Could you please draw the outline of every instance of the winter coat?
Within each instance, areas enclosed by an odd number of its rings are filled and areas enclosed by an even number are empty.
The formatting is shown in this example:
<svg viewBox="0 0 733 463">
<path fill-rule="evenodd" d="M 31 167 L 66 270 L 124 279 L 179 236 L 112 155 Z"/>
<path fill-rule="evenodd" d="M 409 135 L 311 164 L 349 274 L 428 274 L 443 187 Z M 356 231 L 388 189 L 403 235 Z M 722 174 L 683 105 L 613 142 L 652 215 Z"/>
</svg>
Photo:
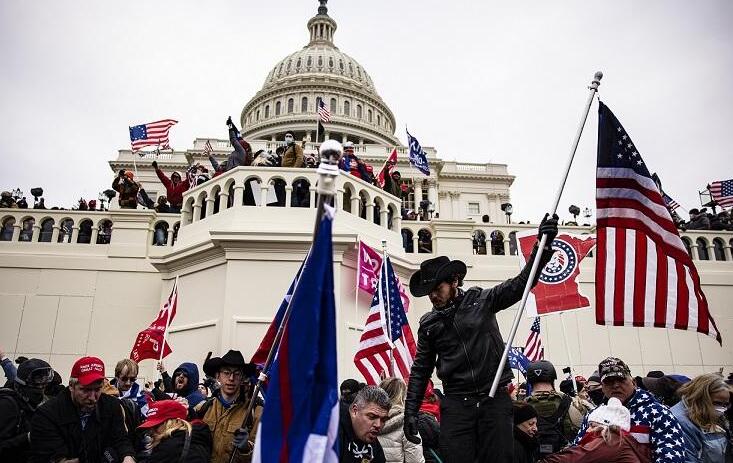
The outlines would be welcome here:
<svg viewBox="0 0 733 463">
<path fill-rule="evenodd" d="M 568 447 L 543 459 L 540 463 L 650 463 L 650 456 L 648 450 L 628 433 L 623 432 L 619 444 L 614 443 L 610 445 L 605 442 L 600 434 L 594 432 L 586 434 L 585 438 L 576 446 Z"/>
<path fill-rule="evenodd" d="M 675 436 L 682 435 L 682 430 L 678 421 L 668 408 L 657 401 L 651 393 L 637 388 L 632 396 L 623 404 L 630 412 L 632 425 L 630 431 L 632 435 L 644 448 L 648 445 L 652 461 L 656 463 L 684 463 L 684 439 Z M 577 445 L 585 435 L 588 428 L 588 415 L 586 415 L 577 436 L 571 445 Z"/>
<path fill-rule="evenodd" d="M 207 399 L 197 407 L 196 416 L 209 426 L 212 436 L 212 447 L 211 462 L 226 462 L 231 454 L 233 449 L 234 432 L 240 428 L 244 421 L 244 417 L 249 401 L 249 397 L 242 394 L 229 408 L 225 407 L 220 399 L 220 391 L 217 391 L 216 395 Z M 248 440 L 255 443 L 257 428 L 263 409 L 259 401 L 253 410 L 254 424 L 248 428 L 249 433 Z M 237 463 L 250 462 L 252 455 L 239 453 L 239 457 L 235 460 Z"/>
<path fill-rule="evenodd" d="M 437 375 L 442 381 L 445 395 L 462 395 L 488 393 L 497 370 L 504 347 L 504 343 L 496 318 L 496 313 L 509 307 L 520 300 L 532 266 L 528 264 L 518 275 L 490 289 L 474 287 L 465 292 L 461 291 L 449 307 L 438 309 L 434 308 L 420 319 L 418 334 L 417 349 L 410 375 L 405 409 L 406 415 L 417 416 L 427 384 L 437 366 Z M 509 383 L 513 377 L 508 362 L 501 373 L 500 386 Z M 553 252 L 543 252 L 540 269 L 552 258 Z M 532 262 L 536 254 L 534 250 L 527 262 Z"/>
<path fill-rule="evenodd" d="M 172 181 L 157 167 L 155 171 L 159 179 L 166 189 L 166 196 L 169 204 L 173 207 L 182 207 L 183 197 L 184 192 L 188 190 L 190 185 L 187 177 L 174 185 Z"/>
<path fill-rule="evenodd" d="M 79 411 L 72 401 L 69 389 L 65 388 L 59 395 L 41 405 L 37 410 L 31 422 L 31 435 L 32 449 L 29 461 L 33 463 L 46 463 L 64 458 L 70 459 L 78 458 L 81 463 L 100 463 L 107 460 L 103 457 L 103 452 L 113 452 L 119 462 L 126 456 L 135 456 L 134 449 L 125 432 L 123 416 L 118 399 L 104 394 L 100 395 L 95 409 L 88 418 L 83 431 Z"/>
<path fill-rule="evenodd" d="M 212 437 L 208 426 L 199 420 L 192 423 L 192 429 L 189 449 L 185 459 L 181 460 L 183 450 L 186 439 L 186 432 L 182 430 L 176 431 L 169 437 L 162 440 L 152 451 L 151 455 L 146 459 L 142 460 L 143 463 L 178 463 L 181 461 L 185 463 L 208 463 L 211 461 L 212 443 Z"/>
<path fill-rule="evenodd" d="M 723 428 L 718 426 L 717 432 L 705 432 L 693 422 L 689 419 L 687 407 L 683 400 L 674 405 L 670 410 L 679 422 L 682 429 L 685 443 L 685 463 L 697 462 L 708 463 L 725 463 L 725 457 L 727 442 L 727 434 Z"/>
<path fill-rule="evenodd" d="M 418 415 L 418 428 L 425 461 L 429 463 L 437 463 L 439 458 L 443 459 L 440 450 L 439 440 L 440 434 L 440 425 L 435 414 L 423 411 L 425 407 L 425 402 Z"/>
<path fill-rule="evenodd" d="M 13 389 L 9 388 L 4 388 L 0 390 L 0 462 L 16 462 L 21 463 L 27 461 L 30 450 L 30 444 L 28 438 L 31 419 L 34 413 L 34 409 Z"/>
<path fill-rule="evenodd" d="M 252 164 L 252 159 L 253 159 L 251 146 L 247 142 L 242 139 L 238 139 L 239 135 L 236 129 L 229 129 L 229 139 L 234 151 L 230 153 L 224 165 L 223 171 L 227 171 L 240 166 L 248 166 Z"/>
<path fill-rule="evenodd" d="M 118 176 L 113 180 L 112 189 L 118 192 L 119 196 L 119 200 L 118 201 L 121 208 L 126 208 L 137 209 L 137 195 L 140 188 L 139 184 L 133 180 L 131 180 L 126 177 L 123 178 Z"/>
<path fill-rule="evenodd" d="M 188 402 L 190 415 L 198 404 L 206 399 L 198 390 L 199 378 L 199 373 L 198 368 L 194 363 L 185 362 L 174 370 L 172 377 L 174 380 L 178 372 L 185 371 L 188 378 L 188 382 L 185 388 L 181 391 L 176 392 L 179 397 L 184 397 Z M 172 386 L 175 387 L 175 381 L 172 381 Z"/>
<path fill-rule="evenodd" d="M 401 186 L 400 182 L 394 180 L 389 172 L 385 172 L 384 179 L 384 183 L 383 190 L 388 193 L 401 199 L 402 193 Z"/>
<path fill-rule="evenodd" d="M 340 404 L 340 415 L 338 433 L 338 441 L 339 463 L 361 463 L 365 461 L 372 463 L 386 463 L 385 455 L 378 438 L 373 444 L 366 443 L 356 438 L 352 425 L 348 406 Z"/>
<path fill-rule="evenodd" d="M 301 168 L 305 167 L 305 162 L 302 147 L 296 143 L 291 144 L 293 145 L 289 145 L 283 155 L 282 163 L 282 167 L 288 167 Z"/>
<path fill-rule="evenodd" d="M 536 439 L 531 437 L 516 427 L 514 427 L 514 439 L 513 443 L 514 449 L 514 463 L 534 463 L 538 461 L 539 454 L 538 443 Z"/>
<path fill-rule="evenodd" d="M 404 423 L 404 408 L 401 406 L 393 406 L 390 410 L 387 421 L 384 425 L 378 438 L 380 444 L 384 452 L 387 463 L 424 463 L 423 450 L 421 443 L 414 444 L 405 438 L 403 427 Z"/>
</svg>

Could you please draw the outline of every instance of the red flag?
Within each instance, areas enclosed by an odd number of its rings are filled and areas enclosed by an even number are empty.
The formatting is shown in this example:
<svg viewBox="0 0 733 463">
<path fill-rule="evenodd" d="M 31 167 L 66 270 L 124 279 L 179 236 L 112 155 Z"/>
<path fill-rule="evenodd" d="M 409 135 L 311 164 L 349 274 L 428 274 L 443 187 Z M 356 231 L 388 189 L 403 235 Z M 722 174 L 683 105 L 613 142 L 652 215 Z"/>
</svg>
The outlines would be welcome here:
<svg viewBox="0 0 733 463">
<path fill-rule="evenodd" d="M 596 241 L 595 237 L 588 235 L 575 235 L 567 233 L 558 234 L 551 246 L 556 251 L 552 259 L 542 271 L 538 283 L 532 290 L 527 301 L 527 316 L 534 317 L 551 313 L 580 308 L 589 307 L 590 303 L 589 299 L 581 294 L 576 280 L 579 273 L 579 264 L 595 245 Z M 520 251 L 520 264 L 524 267 L 536 241 L 536 232 L 531 231 L 517 235 Z"/>
<path fill-rule="evenodd" d="M 382 256 L 377 251 L 366 244 L 360 241 L 358 248 L 358 264 L 357 268 L 358 276 L 358 288 L 373 296 L 379 278 L 379 274 L 382 262 Z M 405 312 L 409 312 L 410 301 L 405 289 L 398 277 L 397 280 L 397 287 Z"/>
<path fill-rule="evenodd" d="M 172 352 L 171 348 L 165 339 L 165 333 L 173 320 L 176 314 L 178 300 L 177 279 L 168 299 L 160 311 L 156 319 L 145 329 L 138 334 L 130 355 L 130 358 L 136 362 L 146 359 L 153 359 L 157 360 L 165 357 Z"/>
<path fill-rule="evenodd" d="M 395 147 L 389 157 L 380 171 L 377 177 L 377 181 L 380 187 L 384 188 L 385 180 L 385 175 L 391 175 L 393 168 L 397 161 L 397 151 Z"/>
</svg>

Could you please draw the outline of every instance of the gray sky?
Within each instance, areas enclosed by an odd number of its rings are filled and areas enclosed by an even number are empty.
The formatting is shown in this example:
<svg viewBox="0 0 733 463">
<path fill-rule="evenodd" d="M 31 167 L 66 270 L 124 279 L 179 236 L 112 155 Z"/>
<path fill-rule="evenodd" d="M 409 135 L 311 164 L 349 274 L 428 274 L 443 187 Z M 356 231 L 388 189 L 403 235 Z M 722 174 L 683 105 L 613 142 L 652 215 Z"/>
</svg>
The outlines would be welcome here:
<svg viewBox="0 0 733 463">
<path fill-rule="evenodd" d="M 658 171 L 666 191 L 686 209 L 699 206 L 697 191 L 710 181 L 733 177 L 729 134 L 733 120 L 733 91 L 730 85 L 733 60 L 733 1 L 567 1 L 485 2 L 461 0 L 412 2 L 331 0 L 328 13 L 339 23 L 334 39 L 339 48 L 359 61 L 372 76 L 378 91 L 397 116 L 397 137 L 405 143 L 405 123 L 424 146 L 435 146 L 442 159 L 506 163 L 517 178 L 511 192 L 517 219 L 537 219 L 551 206 L 594 70 L 605 72 L 600 95 L 624 125 L 651 171 Z M 2 190 L 20 187 L 30 197 L 30 187 L 44 186 L 48 206 L 70 206 L 80 195 L 90 199 L 109 186 L 113 175 L 106 163 L 130 143 L 127 126 L 170 117 L 180 121 L 170 134 L 174 149 L 189 149 L 195 137 L 226 137 L 224 124 L 227 114 L 238 120 L 242 108 L 261 86 L 268 72 L 278 61 L 307 43 L 306 21 L 316 13 L 316 0 L 224 1 L 42 1 L 0 0 L 0 155 L 5 161 L 0 180 Z M 594 104 L 560 208 L 565 219 L 570 204 L 594 208 L 594 179 L 597 108 Z"/>
</svg>

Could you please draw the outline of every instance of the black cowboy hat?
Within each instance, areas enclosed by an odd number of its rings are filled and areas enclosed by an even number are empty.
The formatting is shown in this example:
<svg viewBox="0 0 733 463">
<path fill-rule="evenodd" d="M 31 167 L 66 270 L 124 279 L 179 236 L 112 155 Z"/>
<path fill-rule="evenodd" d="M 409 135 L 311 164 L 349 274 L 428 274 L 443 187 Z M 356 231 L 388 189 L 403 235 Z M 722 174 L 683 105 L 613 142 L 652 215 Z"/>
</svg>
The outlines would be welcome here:
<svg viewBox="0 0 733 463">
<path fill-rule="evenodd" d="M 257 371 L 257 366 L 253 363 L 246 363 L 242 354 L 240 351 L 230 350 L 222 357 L 214 357 L 207 359 L 204 363 L 203 368 L 204 372 L 207 376 L 214 377 L 220 368 L 227 366 L 242 369 L 245 377 L 250 377 L 255 375 Z"/>
<path fill-rule="evenodd" d="M 414 297 L 420 297 L 428 295 L 436 286 L 447 278 L 457 274 L 461 279 L 465 276 L 467 269 L 464 262 L 457 260 L 451 261 L 447 256 L 441 256 L 436 258 L 426 260 L 420 264 L 420 270 L 413 274 L 410 280 L 410 291 Z"/>
</svg>

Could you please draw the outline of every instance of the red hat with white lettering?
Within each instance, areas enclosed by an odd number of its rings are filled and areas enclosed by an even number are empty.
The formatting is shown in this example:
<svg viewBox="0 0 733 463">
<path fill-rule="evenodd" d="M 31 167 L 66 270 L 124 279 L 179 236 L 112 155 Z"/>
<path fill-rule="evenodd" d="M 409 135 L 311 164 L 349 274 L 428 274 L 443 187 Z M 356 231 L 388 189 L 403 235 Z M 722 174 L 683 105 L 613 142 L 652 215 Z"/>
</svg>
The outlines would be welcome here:
<svg viewBox="0 0 733 463">
<path fill-rule="evenodd" d="M 71 377 L 76 378 L 81 386 L 87 386 L 105 378 L 105 369 L 103 361 L 96 357 L 82 357 L 75 362 L 71 371 Z"/>
<path fill-rule="evenodd" d="M 163 400 L 152 402 L 149 406 L 146 421 L 137 427 L 140 428 L 150 428 L 155 427 L 164 422 L 171 419 L 176 419 L 185 420 L 188 412 L 187 408 L 181 403 L 175 400 Z"/>
</svg>

